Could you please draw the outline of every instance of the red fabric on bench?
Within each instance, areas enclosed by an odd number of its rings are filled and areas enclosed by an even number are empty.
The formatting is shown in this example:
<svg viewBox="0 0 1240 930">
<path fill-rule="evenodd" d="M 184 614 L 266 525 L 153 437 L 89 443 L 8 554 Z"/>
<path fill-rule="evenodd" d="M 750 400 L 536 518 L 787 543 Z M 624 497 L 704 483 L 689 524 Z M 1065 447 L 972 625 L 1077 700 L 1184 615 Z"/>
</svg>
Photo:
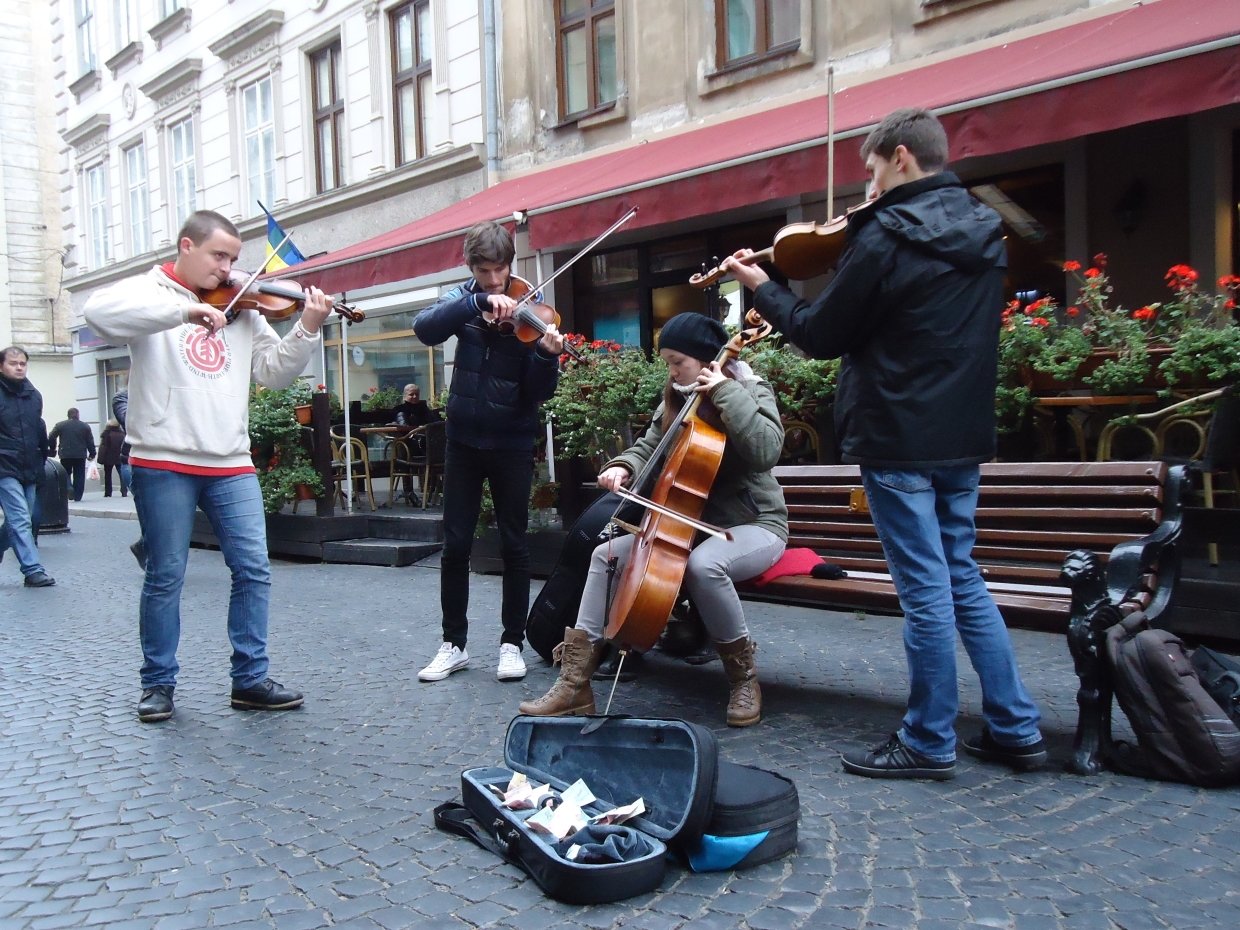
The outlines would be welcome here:
<svg viewBox="0 0 1240 930">
<path fill-rule="evenodd" d="M 815 566 L 824 564 L 824 560 L 810 548 L 792 548 L 785 550 L 779 561 L 759 575 L 749 579 L 747 583 L 756 586 L 762 586 L 780 577 L 791 575 L 809 575 Z"/>
</svg>

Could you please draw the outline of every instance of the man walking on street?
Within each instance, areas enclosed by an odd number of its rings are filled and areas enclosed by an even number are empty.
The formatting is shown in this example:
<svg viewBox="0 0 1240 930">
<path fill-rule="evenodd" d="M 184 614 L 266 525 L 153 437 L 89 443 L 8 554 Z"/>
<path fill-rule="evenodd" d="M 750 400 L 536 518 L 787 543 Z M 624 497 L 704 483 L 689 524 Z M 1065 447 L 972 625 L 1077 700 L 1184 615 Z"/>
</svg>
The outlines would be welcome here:
<svg viewBox="0 0 1240 930">
<path fill-rule="evenodd" d="M 8 548 L 12 547 L 20 564 L 26 587 L 48 587 L 55 584 L 40 562 L 33 532 L 32 516 L 36 511 L 38 481 L 42 475 L 48 452 L 48 440 L 42 416 L 42 396 L 26 377 L 28 354 L 22 348 L 11 346 L 0 351 L 0 506 L 6 522 L 0 529 L 0 560 Z"/>
<path fill-rule="evenodd" d="M 82 501 L 85 486 L 86 462 L 95 458 L 96 449 L 92 432 L 88 424 L 81 422 L 78 408 L 69 408 L 66 419 L 56 424 L 50 435 L 50 455 L 56 456 L 59 450 L 60 462 L 70 476 L 72 489 L 72 497 L 74 501 Z"/>
</svg>

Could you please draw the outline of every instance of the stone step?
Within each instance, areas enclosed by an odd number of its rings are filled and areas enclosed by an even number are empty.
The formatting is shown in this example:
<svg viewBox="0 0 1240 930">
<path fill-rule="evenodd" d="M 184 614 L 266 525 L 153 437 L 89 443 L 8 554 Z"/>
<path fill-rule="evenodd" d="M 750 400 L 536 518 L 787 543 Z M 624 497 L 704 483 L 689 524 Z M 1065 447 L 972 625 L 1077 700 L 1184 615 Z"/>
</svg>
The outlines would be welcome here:
<svg viewBox="0 0 1240 930">
<path fill-rule="evenodd" d="M 357 538 L 337 541 L 324 541 L 322 548 L 322 558 L 323 562 L 376 565 L 397 567 L 410 565 L 438 551 L 441 547 L 440 543 L 391 538 Z"/>
<path fill-rule="evenodd" d="M 404 511 L 399 514 L 386 514 L 372 513 L 368 515 L 367 531 L 370 536 L 378 538 L 408 540 L 439 543 L 443 540 L 442 513 L 434 510 L 422 511 Z"/>
</svg>

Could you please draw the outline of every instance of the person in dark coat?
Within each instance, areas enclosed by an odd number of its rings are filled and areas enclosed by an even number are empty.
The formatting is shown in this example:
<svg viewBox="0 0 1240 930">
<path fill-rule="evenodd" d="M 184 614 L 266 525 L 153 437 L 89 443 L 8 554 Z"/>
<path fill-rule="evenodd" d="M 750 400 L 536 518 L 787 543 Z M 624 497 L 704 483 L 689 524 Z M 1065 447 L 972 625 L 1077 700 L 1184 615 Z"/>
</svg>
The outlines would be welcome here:
<svg viewBox="0 0 1240 930">
<path fill-rule="evenodd" d="M 125 432 L 115 419 L 109 419 L 101 435 L 98 448 L 98 460 L 104 485 L 104 497 L 112 497 L 112 470 L 117 469 L 120 492 L 122 497 L 128 496 L 128 486 L 124 473 L 121 468 L 123 448 L 125 444 Z"/>
<path fill-rule="evenodd" d="M 421 426 L 440 419 L 437 411 L 431 409 L 425 400 L 420 399 L 420 386 L 411 383 L 404 386 L 402 396 L 402 403 L 393 409 L 394 421 L 397 425 L 415 427 Z"/>
<path fill-rule="evenodd" d="M 119 391 L 113 398 L 112 405 L 113 414 L 121 429 L 125 431 L 128 406 L 128 388 Z M 129 459 L 130 453 L 130 445 L 127 440 L 121 444 L 118 469 L 121 476 L 122 486 L 128 486 L 132 488 L 131 478 L 132 472 Z M 146 569 L 146 551 L 144 539 L 141 534 L 138 539 L 129 547 L 140 568 Z M 141 530 L 140 518 L 139 525 Z"/>
<path fill-rule="evenodd" d="M 66 420 L 60 421 L 53 429 L 49 438 L 51 453 L 54 457 L 59 453 L 60 462 L 70 476 L 72 487 L 72 500 L 81 501 L 84 493 L 87 461 L 95 459 L 96 449 L 92 431 L 88 424 L 80 421 L 78 408 L 69 408 Z"/>
<path fill-rule="evenodd" d="M 0 530 L 0 560 L 11 546 L 18 559 L 26 587 L 48 587 L 56 584 L 41 564 L 33 532 L 32 517 L 37 511 L 38 486 L 49 450 L 46 426 L 42 418 L 42 395 L 27 378 L 28 354 L 20 347 L 10 346 L 0 351 L 0 507 L 6 520 Z"/>
<path fill-rule="evenodd" d="M 467 666 L 469 560 L 484 484 L 491 489 L 504 564 L 501 618 L 503 627 L 497 675 L 500 680 L 520 680 L 527 672 L 521 653 L 529 607 L 530 561 L 526 533 L 534 464 L 534 446 L 543 432 L 538 408 L 555 393 L 564 338 L 553 326 L 535 343 L 525 343 L 510 331 L 518 302 L 507 295 L 515 249 L 509 232 L 497 223 L 487 222 L 472 226 L 464 240 L 464 257 L 471 279 L 445 293 L 434 305 L 420 312 L 413 322 L 416 335 L 425 345 L 438 345 L 455 336 L 457 344 L 447 412 L 443 505 L 444 544 L 441 563 L 441 604 L 444 641 L 434 659 L 418 673 L 420 681 L 438 681 Z"/>
<path fill-rule="evenodd" d="M 905 616 L 904 642 L 911 689 L 900 728 L 873 749 L 844 752 L 844 769 L 867 777 L 948 779 L 955 773 L 958 696 L 956 660 L 957 632 L 981 683 L 984 729 L 962 743 L 970 754 L 1020 770 L 1036 769 L 1048 758 L 1039 729 L 1040 715 L 1019 674 L 1006 627 L 973 557 L 980 465 L 995 455 L 994 397 L 1006 258 L 1000 217 L 977 201 L 946 167 L 949 142 L 938 119 L 925 110 L 905 109 L 889 114 L 861 145 L 874 203 L 850 214 L 844 248 L 831 283 L 812 303 L 743 262 L 753 253 L 742 249 L 722 265 L 754 293 L 754 308 L 796 345 L 817 358 L 842 357 L 835 408 L 843 462 L 859 465 L 867 500 Z"/>
</svg>

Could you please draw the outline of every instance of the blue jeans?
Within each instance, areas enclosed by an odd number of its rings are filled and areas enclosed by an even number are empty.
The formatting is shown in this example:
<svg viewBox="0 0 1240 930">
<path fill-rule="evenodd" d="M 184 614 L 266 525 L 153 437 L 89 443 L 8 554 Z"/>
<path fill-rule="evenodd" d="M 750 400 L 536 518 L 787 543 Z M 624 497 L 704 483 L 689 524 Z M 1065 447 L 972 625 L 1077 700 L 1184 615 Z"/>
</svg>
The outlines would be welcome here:
<svg viewBox="0 0 1240 930">
<path fill-rule="evenodd" d="M 24 484 L 15 477 L 0 478 L 0 509 L 4 513 L 5 523 L 0 529 L 0 554 L 12 547 L 20 565 L 22 574 L 27 577 L 45 571 L 39 560 L 39 556 L 33 535 L 32 520 L 37 518 L 37 483 Z"/>
<path fill-rule="evenodd" d="M 147 551 L 146 573 L 140 600 L 140 637 L 144 660 L 140 671 L 143 689 L 158 685 L 174 685 L 179 667 L 176 656 L 181 624 L 180 603 L 196 507 L 203 510 L 210 522 L 232 576 L 228 615 L 228 634 L 232 646 L 231 673 L 234 688 L 243 689 L 259 684 L 268 677 L 267 639 L 269 611 L 270 575 L 263 502 L 255 473 L 224 477 L 190 475 L 158 469 L 133 467 L 134 499 Z"/>
<path fill-rule="evenodd" d="M 444 544 L 441 556 L 441 600 L 443 640 L 465 649 L 468 635 L 469 567 L 472 544 L 480 511 L 484 482 L 490 487 L 504 566 L 501 604 L 502 642 L 522 647 L 529 608 L 530 586 L 530 558 L 526 536 L 529 501 L 533 477 L 533 453 L 529 450 L 481 449 L 449 441 L 446 448 L 443 492 Z"/>
<path fill-rule="evenodd" d="M 904 638 L 910 682 L 908 703 L 899 737 L 905 745 L 937 761 L 954 760 L 958 706 L 955 638 L 957 630 L 981 684 L 984 718 L 996 742 L 1013 748 L 1038 742 L 1040 713 L 1021 681 L 1008 631 L 971 554 L 976 540 L 975 515 L 978 497 L 979 467 L 963 466 L 921 472 L 862 467 L 862 478 L 871 512 L 905 616 Z"/>
</svg>

